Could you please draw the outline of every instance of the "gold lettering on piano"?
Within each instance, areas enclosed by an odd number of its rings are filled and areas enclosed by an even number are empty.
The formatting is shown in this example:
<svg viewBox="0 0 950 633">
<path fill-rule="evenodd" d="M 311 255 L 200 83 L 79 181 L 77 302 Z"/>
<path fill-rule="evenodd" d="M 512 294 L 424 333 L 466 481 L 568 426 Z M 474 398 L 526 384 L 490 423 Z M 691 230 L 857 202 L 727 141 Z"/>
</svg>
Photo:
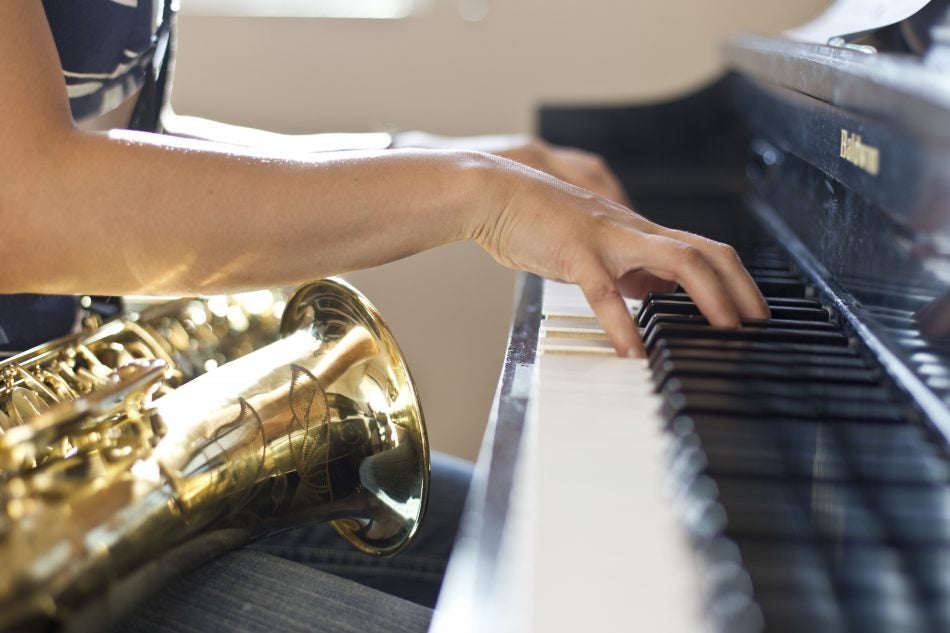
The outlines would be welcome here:
<svg viewBox="0 0 950 633">
<path fill-rule="evenodd" d="M 845 129 L 841 129 L 840 152 L 840 157 L 874 176 L 878 175 L 880 168 L 880 152 L 878 148 L 865 144 L 860 134 L 852 133 Z"/>
</svg>

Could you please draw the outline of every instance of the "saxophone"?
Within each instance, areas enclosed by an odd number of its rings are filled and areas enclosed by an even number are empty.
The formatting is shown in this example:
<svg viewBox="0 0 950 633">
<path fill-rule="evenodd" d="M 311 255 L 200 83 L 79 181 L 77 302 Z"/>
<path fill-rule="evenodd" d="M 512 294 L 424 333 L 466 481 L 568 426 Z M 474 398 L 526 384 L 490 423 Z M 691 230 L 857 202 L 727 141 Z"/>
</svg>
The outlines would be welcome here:
<svg viewBox="0 0 950 633">
<path fill-rule="evenodd" d="M 110 627 L 128 613 L 142 596 L 188 569 L 255 536 L 304 522 L 327 521 L 351 544 L 369 554 L 388 555 L 402 549 L 414 535 L 425 511 L 429 473 L 429 451 L 422 414 L 411 377 L 396 343 L 374 307 L 353 288 L 338 280 L 321 280 L 298 289 L 287 301 L 279 327 L 281 338 L 250 352 L 252 342 L 270 339 L 277 328 L 259 315 L 246 318 L 232 306 L 185 300 L 146 309 L 140 314 L 108 322 L 87 333 L 56 341 L 0 362 L 0 631 L 88 631 Z M 220 318 L 240 321 L 240 335 L 220 336 Z"/>
</svg>

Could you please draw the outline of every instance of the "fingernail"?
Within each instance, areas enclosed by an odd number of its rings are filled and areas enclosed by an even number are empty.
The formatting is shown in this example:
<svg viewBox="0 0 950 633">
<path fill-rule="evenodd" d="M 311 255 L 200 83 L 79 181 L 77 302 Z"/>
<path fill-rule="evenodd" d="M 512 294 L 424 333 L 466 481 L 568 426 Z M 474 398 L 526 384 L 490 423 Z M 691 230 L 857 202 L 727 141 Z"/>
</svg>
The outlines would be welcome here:
<svg viewBox="0 0 950 633">
<path fill-rule="evenodd" d="M 626 357 L 629 358 L 640 358 L 644 357 L 643 351 L 639 347 L 633 346 L 635 347 L 631 347 L 627 350 Z"/>
</svg>

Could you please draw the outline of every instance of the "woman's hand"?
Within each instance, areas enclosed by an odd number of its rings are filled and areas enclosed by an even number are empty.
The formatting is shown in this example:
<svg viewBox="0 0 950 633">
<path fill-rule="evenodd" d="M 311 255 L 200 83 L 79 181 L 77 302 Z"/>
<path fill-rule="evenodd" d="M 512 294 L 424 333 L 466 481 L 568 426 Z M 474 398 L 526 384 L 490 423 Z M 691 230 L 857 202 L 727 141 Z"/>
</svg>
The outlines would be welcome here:
<svg viewBox="0 0 950 633">
<path fill-rule="evenodd" d="M 770 316 L 765 300 L 731 247 L 690 233 L 668 229 L 653 223 L 616 202 L 543 173 L 508 161 L 497 161 L 497 200 L 488 216 L 471 229 L 471 236 L 502 265 L 579 285 L 619 355 L 642 356 L 644 352 L 636 327 L 622 297 L 624 293 L 640 297 L 651 291 L 666 290 L 677 283 L 687 291 L 713 326 L 737 327 L 742 319 L 764 319 Z"/>
<path fill-rule="evenodd" d="M 415 148 L 475 150 L 489 153 L 516 161 L 544 172 L 564 181 L 626 206 L 631 205 L 618 180 L 601 156 L 582 150 L 555 146 L 528 135 L 519 134 L 460 137 L 444 137 L 422 132 L 402 132 L 394 137 L 394 148 Z"/>
<path fill-rule="evenodd" d="M 630 202 L 618 180 L 602 157 L 596 154 L 579 149 L 554 146 L 536 138 L 523 137 L 520 141 L 506 148 L 491 153 L 511 159 L 544 172 L 566 182 L 587 190 L 616 203 L 629 207 Z"/>
</svg>

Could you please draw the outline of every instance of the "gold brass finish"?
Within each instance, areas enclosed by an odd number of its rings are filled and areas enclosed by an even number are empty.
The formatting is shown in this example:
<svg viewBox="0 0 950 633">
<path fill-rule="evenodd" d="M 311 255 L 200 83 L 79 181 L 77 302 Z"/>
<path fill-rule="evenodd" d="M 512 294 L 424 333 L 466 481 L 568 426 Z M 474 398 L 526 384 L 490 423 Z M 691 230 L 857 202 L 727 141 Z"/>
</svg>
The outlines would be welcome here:
<svg viewBox="0 0 950 633">
<path fill-rule="evenodd" d="M 405 546 L 415 533 L 426 507 L 430 453 L 415 389 L 398 347 L 376 311 L 363 296 L 342 281 L 324 280 L 300 288 L 287 303 L 281 326 L 283 338 L 172 389 L 168 381 L 181 371 L 172 366 L 165 341 L 127 341 L 126 331 L 142 325 L 104 326 L 116 339 L 96 333 L 97 363 L 76 363 L 91 350 L 87 341 L 59 342 L 0 364 L 5 391 L 0 391 L 0 408 L 8 411 L 0 446 L 0 630 L 82 630 L 110 625 L 127 611 L 153 578 L 164 579 L 252 536 L 302 522 L 329 521 L 351 543 L 368 554 L 392 554 Z M 101 347 L 124 361 L 106 374 Z M 78 398 L 54 398 L 69 387 Z"/>
</svg>

